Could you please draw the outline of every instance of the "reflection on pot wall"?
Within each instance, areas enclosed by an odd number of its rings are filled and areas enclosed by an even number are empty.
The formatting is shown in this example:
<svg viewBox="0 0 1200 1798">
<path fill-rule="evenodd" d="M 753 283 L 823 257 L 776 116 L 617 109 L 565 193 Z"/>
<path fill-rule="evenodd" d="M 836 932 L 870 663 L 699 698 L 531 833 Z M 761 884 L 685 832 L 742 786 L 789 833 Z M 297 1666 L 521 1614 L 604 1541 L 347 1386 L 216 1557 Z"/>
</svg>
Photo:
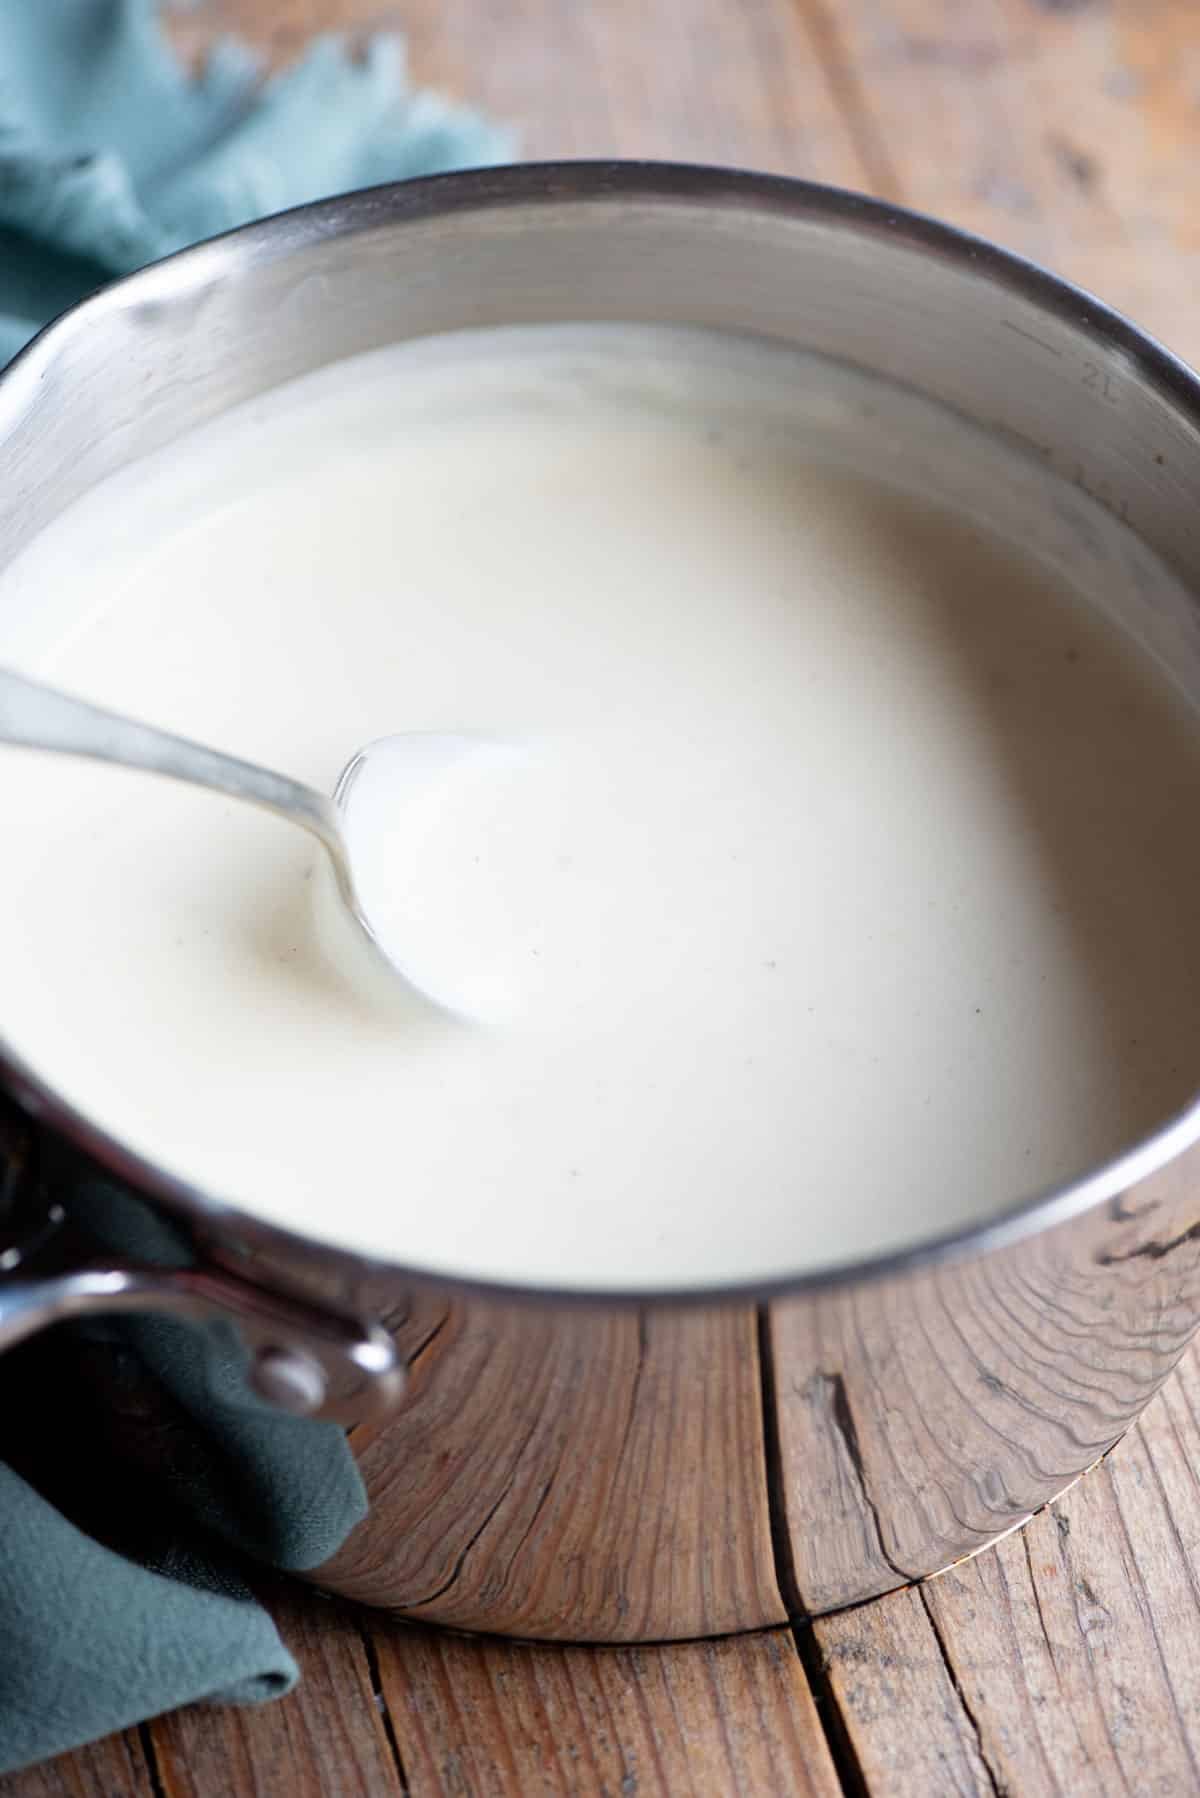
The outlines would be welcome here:
<svg viewBox="0 0 1200 1798">
<path fill-rule="evenodd" d="M 444 1623 L 516 1635 L 626 1640 L 722 1633 L 746 1627 L 746 1618 L 779 1623 L 785 1616 L 774 1578 L 754 1308 L 631 1310 L 620 1314 L 586 1310 L 525 1309 L 472 1299 L 445 1307 L 418 1303 L 396 1332 L 412 1363 L 410 1390 L 399 1415 L 377 1431 L 351 1436 L 371 1498 L 372 1516 L 316 1578 L 340 1592 Z"/>
<path fill-rule="evenodd" d="M 1200 1151 L 1193 1150 L 1111 1205 L 1005 1250 L 834 1293 L 777 1300 L 761 1309 L 644 1307 L 624 1314 L 572 1307 L 523 1308 L 483 1299 L 419 1300 L 390 1323 L 413 1372 L 408 1398 L 392 1421 L 351 1435 L 371 1499 L 371 1515 L 316 1579 L 341 1594 L 456 1627 L 538 1637 L 602 1641 L 662 1640 L 753 1628 L 850 1604 L 935 1572 L 995 1539 L 1064 1489 L 1116 1441 L 1178 1359 L 1200 1314 Z"/>
<path fill-rule="evenodd" d="M 1009 1250 L 808 1304 L 794 1300 L 771 1307 L 781 1510 L 787 1525 L 781 1575 L 793 1611 L 821 1613 L 925 1576 L 986 1545 L 1059 1493 L 1112 1446 L 1177 1360 L 1196 1322 L 1200 1298 L 1200 1211 L 1196 1151 L 1141 1185 L 1129 1205 L 1118 1199 L 1082 1221 L 1033 1237 Z"/>
</svg>

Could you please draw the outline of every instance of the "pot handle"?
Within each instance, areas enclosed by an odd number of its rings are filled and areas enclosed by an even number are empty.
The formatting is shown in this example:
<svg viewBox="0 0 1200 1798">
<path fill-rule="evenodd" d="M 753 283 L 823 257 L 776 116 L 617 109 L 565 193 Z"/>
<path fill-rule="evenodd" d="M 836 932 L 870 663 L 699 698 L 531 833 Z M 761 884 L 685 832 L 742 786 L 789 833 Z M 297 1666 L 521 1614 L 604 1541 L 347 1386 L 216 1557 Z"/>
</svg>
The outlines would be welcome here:
<svg viewBox="0 0 1200 1798">
<path fill-rule="evenodd" d="M 0 1354 L 56 1322 L 104 1313 L 147 1312 L 204 1322 L 219 1320 L 235 1323 L 250 1352 L 247 1382 L 259 1396 L 286 1412 L 352 1424 L 383 1416 L 397 1403 L 404 1386 L 404 1371 L 391 1336 L 379 1325 L 210 1264 L 167 1268 L 106 1258 L 77 1260 L 61 1206 L 38 1207 L 10 1245 L 0 1250 Z M 14 1200 L 28 1170 L 27 1147 L 14 1141 L 7 1114 L 0 1121 L 0 1207 L 0 1225 L 17 1210 Z"/>
</svg>

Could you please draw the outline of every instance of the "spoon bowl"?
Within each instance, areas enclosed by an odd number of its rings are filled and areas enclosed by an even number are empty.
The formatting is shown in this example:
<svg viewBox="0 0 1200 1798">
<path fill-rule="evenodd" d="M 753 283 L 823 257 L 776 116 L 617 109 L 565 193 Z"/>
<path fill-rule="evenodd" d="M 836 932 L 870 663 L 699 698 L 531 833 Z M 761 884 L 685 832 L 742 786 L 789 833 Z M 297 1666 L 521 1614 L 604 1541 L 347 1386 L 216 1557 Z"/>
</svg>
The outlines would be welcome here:
<svg viewBox="0 0 1200 1798">
<path fill-rule="evenodd" d="M 504 747 L 483 736 L 433 731 L 398 733 L 373 740 L 351 756 L 334 785 L 332 803 L 338 816 L 341 857 L 330 857 L 340 898 L 379 958 L 411 988 L 445 1012 L 461 1016 L 472 1010 L 469 977 L 466 986 L 442 965 L 406 912 L 402 894 L 410 891 L 411 867 L 399 880 L 390 868 L 391 879 L 381 886 L 374 857 L 359 856 L 360 843 L 384 833 L 417 837 L 421 806 L 445 800 L 448 777 L 465 763 Z"/>
<path fill-rule="evenodd" d="M 444 1009 L 451 1009 L 435 990 L 427 988 L 396 945 L 385 946 L 362 900 L 343 820 L 369 760 L 386 754 L 398 809 L 484 741 L 464 734 L 413 731 L 382 738 L 354 752 L 336 781 L 332 797 L 290 777 L 93 704 L 10 669 L 0 668 L 0 743 L 116 763 L 219 792 L 275 813 L 309 832 L 324 848 L 340 903 L 354 921 L 359 937 L 369 945 L 373 963 Z"/>
</svg>

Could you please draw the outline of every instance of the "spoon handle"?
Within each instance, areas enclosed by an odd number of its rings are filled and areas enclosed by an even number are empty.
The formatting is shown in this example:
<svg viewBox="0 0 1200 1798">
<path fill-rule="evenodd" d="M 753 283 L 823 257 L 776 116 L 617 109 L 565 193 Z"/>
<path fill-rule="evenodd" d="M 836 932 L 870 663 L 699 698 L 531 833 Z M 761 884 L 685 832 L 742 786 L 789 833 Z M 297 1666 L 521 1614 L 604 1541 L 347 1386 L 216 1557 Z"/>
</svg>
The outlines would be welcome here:
<svg viewBox="0 0 1200 1798">
<path fill-rule="evenodd" d="M 316 790 L 283 775 L 96 706 L 0 666 L 0 742 L 122 764 L 221 792 L 276 813 L 316 834 L 331 854 L 340 875 L 345 867 L 345 853 L 334 803 Z"/>
</svg>

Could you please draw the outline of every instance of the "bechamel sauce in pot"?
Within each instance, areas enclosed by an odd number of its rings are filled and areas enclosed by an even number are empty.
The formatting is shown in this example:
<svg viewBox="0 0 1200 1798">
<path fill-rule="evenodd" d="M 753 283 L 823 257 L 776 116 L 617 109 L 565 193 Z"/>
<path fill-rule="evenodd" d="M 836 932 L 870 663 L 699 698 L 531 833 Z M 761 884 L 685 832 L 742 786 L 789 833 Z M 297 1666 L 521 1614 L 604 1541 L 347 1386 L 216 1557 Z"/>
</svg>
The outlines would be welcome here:
<svg viewBox="0 0 1200 1798">
<path fill-rule="evenodd" d="M 377 1006 L 345 982 L 312 928 L 312 842 L 275 818 L 152 778 L 8 749 L 0 752 L 6 867 L 0 886 L 0 1028 L 24 1059 L 91 1119 L 169 1171 L 268 1219 L 389 1259 L 465 1275 L 579 1287 L 707 1285 L 840 1263 L 975 1221 L 1115 1155 L 1186 1104 L 1200 1069 L 1200 726 L 1157 663 L 1106 617 L 1139 585 L 1168 638 L 1187 603 L 1146 550 L 1082 496 L 945 413 L 848 370 L 752 342 L 629 327 L 572 327 L 437 339 L 336 366 L 231 415 L 110 482 L 59 519 L 0 579 L 0 657 L 72 689 L 328 787 L 355 747 L 396 730 L 479 731 L 516 750 L 470 766 L 389 840 L 387 791 L 372 793 L 377 878 L 401 875 L 413 944 L 439 976 L 460 981 L 468 1021 L 413 1004 Z"/>
</svg>

